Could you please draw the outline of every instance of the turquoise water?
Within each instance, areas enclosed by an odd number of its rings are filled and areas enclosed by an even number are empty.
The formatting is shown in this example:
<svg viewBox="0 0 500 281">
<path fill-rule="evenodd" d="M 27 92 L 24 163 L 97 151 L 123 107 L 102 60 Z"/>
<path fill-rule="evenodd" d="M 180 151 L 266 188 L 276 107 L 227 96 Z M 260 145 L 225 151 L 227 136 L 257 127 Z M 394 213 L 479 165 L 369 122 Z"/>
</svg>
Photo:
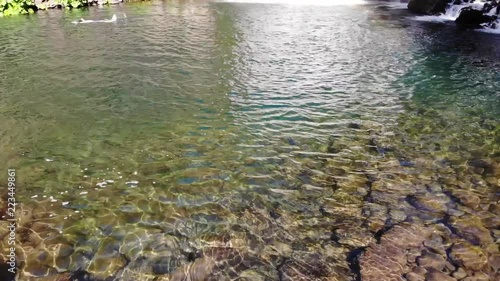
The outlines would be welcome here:
<svg viewBox="0 0 500 281">
<path fill-rule="evenodd" d="M 168 1 L 135 4 L 78 11 L 50 11 L 27 16 L 0 19 L 0 162 L 3 170 L 15 167 L 17 174 L 19 280 L 51 280 L 71 276 L 75 280 L 177 280 L 236 280 L 350 280 L 362 274 L 352 254 L 364 249 L 392 227 L 404 223 L 434 227 L 444 221 L 457 233 L 452 239 L 468 239 L 454 220 L 484 220 L 478 228 L 488 233 L 472 244 L 485 248 L 498 239 L 497 222 L 486 219 L 500 215 L 493 207 L 498 201 L 500 112 L 500 36 L 457 30 L 453 25 L 416 22 L 406 11 L 377 1 L 362 5 L 322 6 Z M 71 24 L 76 18 L 95 19 L 110 18 L 116 13 L 117 23 Z M 478 204 L 467 204 L 461 193 L 480 200 Z"/>
</svg>

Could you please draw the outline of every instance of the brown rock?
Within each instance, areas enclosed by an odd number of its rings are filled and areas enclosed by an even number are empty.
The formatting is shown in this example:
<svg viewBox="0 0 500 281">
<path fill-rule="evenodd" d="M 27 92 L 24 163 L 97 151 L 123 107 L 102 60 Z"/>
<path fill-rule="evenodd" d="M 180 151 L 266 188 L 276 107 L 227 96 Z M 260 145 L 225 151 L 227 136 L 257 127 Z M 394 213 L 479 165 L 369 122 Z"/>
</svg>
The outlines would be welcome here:
<svg viewBox="0 0 500 281">
<path fill-rule="evenodd" d="M 405 275 L 406 280 L 411 281 L 425 281 L 425 276 L 422 276 L 417 274 L 413 272 L 411 272 Z"/>
<path fill-rule="evenodd" d="M 412 248 L 408 250 L 407 255 L 407 259 L 408 263 L 414 264 L 417 263 L 417 258 L 419 258 L 422 254 L 421 249 L 419 248 Z"/>
<path fill-rule="evenodd" d="M 463 241 L 453 245 L 451 249 L 450 258 L 455 262 L 463 267 L 463 268 L 475 271 L 479 271 L 487 265 L 488 261 L 486 253 L 480 248 L 472 245 L 467 242 Z"/>
<path fill-rule="evenodd" d="M 493 239 L 490 234 L 489 230 L 483 226 L 482 221 L 477 217 L 469 216 L 465 216 L 460 218 L 454 218 L 450 221 L 452 226 L 454 227 L 459 235 L 468 240 L 472 243 L 477 245 L 480 244 L 485 244 L 492 243 Z"/>
<path fill-rule="evenodd" d="M 500 270 L 500 254 L 496 253 L 498 254 L 492 254 L 488 259 L 490 265 L 493 269 L 496 273 L 497 272 Z"/>
<path fill-rule="evenodd" d="M 431 269 L 427 274 L 427 276 L 426 281 L 457 281 L 456 279 L 442 272 L 437 270 Z"/>
<path fill-rule="evenodd" d="M 367 230 L 360 226 L 352 225 L 348 226 L 334 230 L 334 234 L 340 244 L 346 245 L 354 247 L 366 247 L 371 243 L 376 242 L 372 234 Z"/>
<path fill-rule="evenodd" d="M 367 281 L 389 280 L 394 281 L 403 281 L 402 275 L 404 274 L 403 268 L 406 263 L 406 259 L 405 254 L 402 249 L 389 245 L 384 246 L 373 243 L 361 258 L 360 264 L 361 270 L 362 280 Z"/>
<path fill-rule="evenodd" d="M 495 279 L 490 279 L 490 277 L 486 274 L 482 272 L 474 272 L 472 276 L 469 276 L 463 279 L 463 281 L 490 281 Z"/>
<path fill-rule="evenodd" d="M 415 197 L 415 201 L 414 203 L 417 208 L 426 210 L 430 212 L 437 213 L 445 213 L 447 210 L 450 203 L 450 198 L 443 193 L 431 194 L 427 193 L 423 195 L 419 195 Z"/>
<path fill-rule="evenodd" d="M 396 246 L 402 249 L 414 247 L 419 247 L 423 242 L 429 238 L 432 233 L 432 229 L 428 227 L 418 224 L 408 225 L 410 224 L 403 224 L 397 225 L 394 228 L 381 238 L 381 244 L 387 244 L 392 243 L 392 245 Z"/>
<path fill-rule="evenodd" d="M 431 269 L 432 268 L 441 271 L 445 268 L 446 260 L 441 255 L 433 253 L 427 252 L 428 253 L 424 253 L 421 257 L 419 257 L 417 261 L 419 266 L 423 267 L 427 269 Z"/>
<path fill-rule="evenodd" d="M 454 190 L 453 192 L 453 196 L 457 197 L 463 205 L 464 205 L 470 208 L 475 209 L 479 206 L 480 202 L 480 200 L 479 196 L 474 193 L 473 191 L 469 190 Z"/>
<path fill-rule="evenodd" d="M 413 268 L 413 270 L 412 271 L 417 274 L 421 276 L 425 276 L 427 274 L 427 270 L 425 268 L 417 266 L 418 267 Z"/>
<path fill-rule="evenodd" d="M 487 209 L 491 212 L 497 215 L 500 215 L 500 204 L 494 203 L 492 204 L 490 204 L 489 208 Z"/>
<path fill-rule="evenodd" d="M 458 268 L 457 271 L 452 274 L 453 276 L 454 277 L 459 280 L 464 278 L 467 277 L 467 274 L 463 268 Z"/>
<path fill-rule="evenodd" d="M 445 248 L 443 244 L 443 240 L 441 236 L 434 234 L 433 234 L 430 240 L 428 240 L 424 241 L 424 246 L 433 251 L 442 255 L 442 256 L 446 256 L 446 252 Z"/>
<path fill-rule="evenodd" d="M 364 255 L 360 259 L 361 274 L 363 281 L 374 281 L 387 280 L 395 281 L 404 280 L 403 275 L 409 272 L 406 265 L 407 261 L 407 254 L 408 250 L 413 248 L 422 247 L 422 242 L 430 237 L 432 229 L 419 224 L 402 224 L 396 226 L 380 238 L 380 244 L 371 243 Z"/>
</svg>

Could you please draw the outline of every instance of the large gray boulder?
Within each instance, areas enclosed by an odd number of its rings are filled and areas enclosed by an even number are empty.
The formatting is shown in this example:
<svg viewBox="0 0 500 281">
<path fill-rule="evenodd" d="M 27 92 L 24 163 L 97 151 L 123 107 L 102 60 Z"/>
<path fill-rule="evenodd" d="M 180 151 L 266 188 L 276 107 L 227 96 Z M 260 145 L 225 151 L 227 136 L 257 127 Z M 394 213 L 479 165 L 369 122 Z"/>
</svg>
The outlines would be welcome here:
<svg viewBox="0 0 500 281">
<path fill-rule="evenodd" d="M 413 12 L 420 14 L 432 15 L 442 13 L 444 13 L 447 5 L 448 4 L 448 0 L 411 0 L 408 4 L 408 9 Z"/>
</svg>

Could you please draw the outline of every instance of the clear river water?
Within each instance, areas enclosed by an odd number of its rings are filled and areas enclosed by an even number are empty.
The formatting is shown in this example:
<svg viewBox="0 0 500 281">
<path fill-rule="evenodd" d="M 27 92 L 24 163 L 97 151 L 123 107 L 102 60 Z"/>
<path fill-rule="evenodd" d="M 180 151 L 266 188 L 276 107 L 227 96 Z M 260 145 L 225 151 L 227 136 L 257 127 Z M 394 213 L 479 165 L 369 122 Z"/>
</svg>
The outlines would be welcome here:
<svg viewBox="0 0 500 281">
<path fill-rule="evenodd" d="M 436 243 L 446 250 L 442 256 L 452 267 L 426 269 L 427 278 L 439 273 L 452 278 L 462 268 L 469 276 L 484 274 L 494 281 L 498 265 L 500 157 L 500 35 L 458 29 L 453 23 L 419 22 L 398 3 L 352 1 L 295 3 L 217 3 L 206 1 L 155 1 L 81 10 L 40 12 L 34 15 L 0 18 L 0 207 L 0 263 L 7 261 L 7 169 L 16 169 L 16 246 L 17 280 L 388 280 L 376 276 L 410 276 L 421 262 L 412 262 L 408 252 L 423 258 Z M 483 267 L 471 266 L 459 258 L 457 244 L 470 252 L 479 251 L 488 259 Z M 392 260 L 395 241 L 409 241 L 407 252 L 388 267 L 373 257 Z M 76 19 L 109 19 L 116 13 L 117 22 L 72 24 Z M 414 246 L 408 232 L 421 239 Z"/>
</svg>

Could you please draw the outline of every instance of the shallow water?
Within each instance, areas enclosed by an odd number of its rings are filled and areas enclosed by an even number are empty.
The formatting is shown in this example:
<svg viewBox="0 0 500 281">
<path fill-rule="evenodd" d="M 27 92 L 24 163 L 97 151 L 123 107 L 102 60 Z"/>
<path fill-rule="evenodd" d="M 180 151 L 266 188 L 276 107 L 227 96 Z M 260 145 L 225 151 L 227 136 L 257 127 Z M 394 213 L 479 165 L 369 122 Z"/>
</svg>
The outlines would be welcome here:
<svg viewBox="0 0 500 281">
<path fill-rule="evenodd" d="M 461 239 L 483 248 L 499 240 L 497 203 L 500 172 L 500 63 L 500 35 L 457 30 L 454 25 L 419 22 L 397 5 L 374 1 L 360 5 L 297 5 L 171 1 L 134 4 L 79 11 L 56 11 L 0 19 L 0 162 L 3 170 L 15 167 L 17 174 L 19 280 L 54 280 L 58 275 L 72 274 L 74 279 L 88 273 L 92 281 L 115 277 L 119 280 L 182 280 L 182 272 L 191 269 L 198 273 L 198 280 L 233 280 L 238 276 L 247 280 L 350 280 L 360 273 L 356 255 L 398 225 L 452 225 L 451 245 Z M 459 218 L 468 221 L 478 218 L 480 235 L 461 232 Z M 117 23 L 71 24 L 76 19 L 109 19 L 115 13 L 118 18 Z M 470 205 L 460 194 L 480 200 Z M 368 261 L 366 268 L 376 267 Z"/>
</svg>

